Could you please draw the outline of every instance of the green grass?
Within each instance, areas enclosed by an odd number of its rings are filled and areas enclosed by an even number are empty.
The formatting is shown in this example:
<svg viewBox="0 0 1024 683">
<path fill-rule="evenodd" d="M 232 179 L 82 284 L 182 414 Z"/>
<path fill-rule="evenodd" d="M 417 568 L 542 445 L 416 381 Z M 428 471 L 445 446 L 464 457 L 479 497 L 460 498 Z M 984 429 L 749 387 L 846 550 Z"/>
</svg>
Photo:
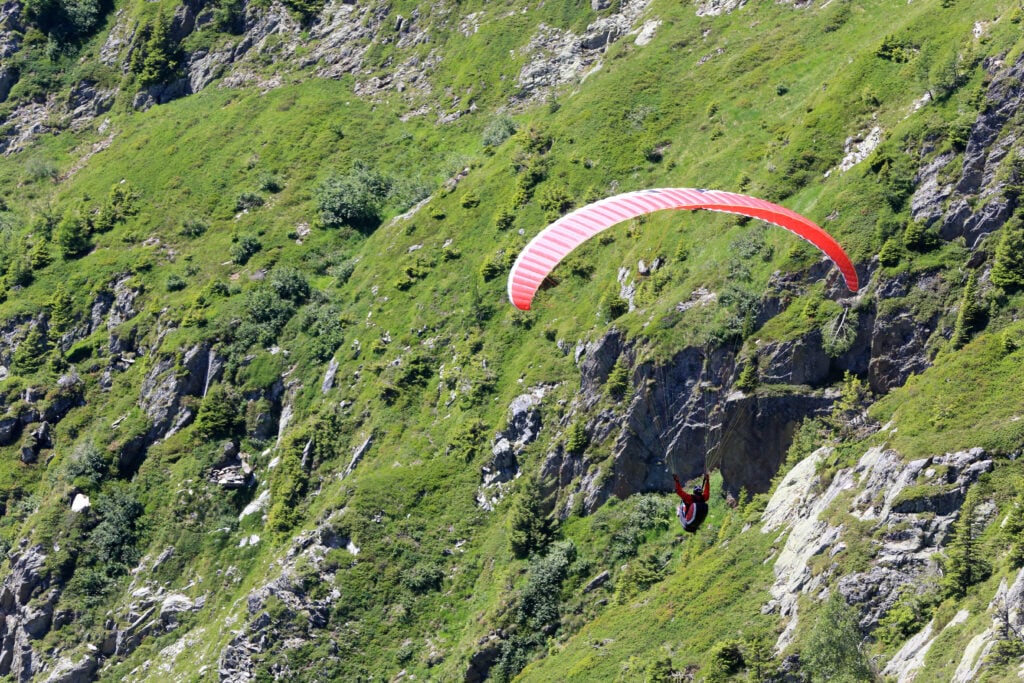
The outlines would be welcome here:
<svg viewBox="0 0 1024 683">
<path fill-rule="evenodd" d="M 1015 388 L 1018 384 L 1019 352 L 1006 353 L 999 334 L 984 333 L 958 353 L 944 358 L 924 375 L 912 377 L 904 387 L 881 399 L 872 409 L 872 416 L 883 422 L 895 419 L 898 429 L 887 438 L 889 445 L 908 457 L 919 457 L 924 455 L 980 446 L 997 453 L 1008 453 L 1018 449 L 1024 441 L 1024 407 Z"/>
<path fill-rule="evenodd" d="M 539 198 L 564 192 L 576 207 L 607 194 L 653 186 L 710 187 L 763 195 L 805 214 L 835 234 L 860 264 L 880 250 L 875 226 L 909 217 L 899 181 L 869 170 L 883 154 L 898 169 L 917 167 L 925 140 L 942 149 L 952 120 L 973 118 L 984 77 L 979 58 L 1021 49 L 1010 21 L 995 22 L 981 43 L 970 37 L 975 20 L 994 17 L 1010 4 L 993 0 L 945 10 L 937 0 L 907 5 L 871 0 L 800 9 L 774 4 L 698 19 L 690 5 L 655 1 L 647 13 L 663 20 L 653 41 L 642 48 L 627 37 L 609 46 L 598 71 L 556 92 L 557 105 L 505 108 L 528 54 L 521 49 L 540 24 L 580 33 L 597 16 L 586 2 L 573 0 L 520 11 L 524 4 L 463 3 L 446 18 L 420 15 L 433 40 L 403 52 L 392 42 L 375 44 L 361 79 L 436 48 L 445 56 L 426 74 L 434 93 L 357 98 L 352 76 L 326 82 L 285 64 L 286 85 L 266 92 L 215 87 L 145 112 L 130 112 L 122 100 L 110 114 L 113 141 L 72 176 L 55 183 L 103 136 L 94 131 L 47 136 L 0 167 L 0 193 L 9 208 L 0 217 L 22 238 L 40 216 L 76 207 L 89 216 L 125 181 L 138 193 L 138 212 L 92 239 L 91 253 L 36 270 L 33 283 L 0 303 L 0 319 L 41 312 L 62 283 L 83 322 L 97 294 L 125 275 L 140 289 L 136 316 L 117 331 L 134 334 L 144 353 L 103 392 L 98 385 L 110 357 L 106 328 L 78 342 L 71 358 L 86 384 L 87 403 L 59 423 L 52 465 L 24 466 L 10 447 L 0 457 L 0 487 L 8 500 L 0 537 L 13 543 L 31 527 L 46 535 L 61 525 L 44 510 L 64 510 L 68 485 L 59 474 L 77 443 L 95 438 L 104 449 L 123 438 L 112 422 L 128 413 L 125 427 L 144 428 L 138 386 L 158 360 L 206 342 L 231 361 L 225 381 L 239 388 L 239 413 L 283 376 L 295 415 L 289 432 L 323 438 L 293 530 L 271 534 L 257 517 L 236 518 L 255 491 L 224 495 L 203 480 L 215 452 L 188 429 L 155 446 L 126 486 L 145 506 L 147 523 L 139 549 L 153 556 L 173 544 L 179 555 L 160 576 L 172 587 L 208 597 L 204 612 L 102 672 L 109 681 L 126 677 L 181 635 L 198 639 L 174 664 L 187 677 L 215 662 L 231 636 L 225 618 L 241 627 L 247 593 L 277 576 L 275 562 L 297 534 L 340 509 L 361 554 L 332 580 L 354 611 L 336 615 L 330 633 L 350 648 L 332 670 L 342 677 L 392 677 L 402 668 L 421 679 L 459 679 L 479 640 L 498 627 L 527 579 L 529 562 L 512 560 L 505 537 L 505 506 L 485 514 L 472 501 L 495 434 L 506 427 L 510 400 L 537 384 L 554 384 L 541 406 L 542 436 L 521 455 L 522 470 L 533 472 L 561 439 L 580 384 L 571 349 L 616 327 L 637 343 L 641 360 L 666 360 L 686 347 L 737 336 L 738 303 L 725 303 L 680 313 L 674 308 L 700 288 L 757 299 L 774 272 L 805 268 L 819 257 L 789 233 L 708 212 L 660 215 L 614 227 L 554 272 L 557 285 L 540 293 L 531 313 L 516 312 L 505 301 L 504 273 L 486 282 L 479 274 L 485 260 L 513 253 L 551 220 Z M 637 500 L 609 503 L 589 518 L 569 517 L 559 533 L 576 544 L 581 568 L 564 586 L 562 624 L 525 670 L 522 680 L 632 680 L 659 657 L 707 667 L 712 646 L 726 639 L 773 631 L 774 619 L 760 614 L 771 578 L 770 538 L 737 529 L 742 521 L 717 498 L 702 533 L 679 542 L 675 521 L 644 533 L 637 551 L 668 556 L 666 578 L 622 604 L 607 604 L 629 558 L 609 559 L 608 540 L 627 525 Z M 873 417 L 898 425 L 888 444 L 909 458 L 979 445 L 1001 453 L 1019 449 L 1022 437 L 1016 375 L 1021 350 L 1006 351 L 1000 331 L 1020 304 L 1012 296 L 998 303 L 988 329 L 955 354 L 935 339 L 936 366 L 874 406 Z M 358 163 L 435 192 L 429 203 L 407 219 L 391 222 L 409 203 L 391 200 L 373 234 L 318 226 L 316 190 L 324 180 Z M 285 323 L 271 350 L 224 348 L 263 272 L 290 265 L 306 274 L 313 300 Z M 878 305 L 905 308 L 922 320 L 945 315 L 958 292 L 965 250 L 948 245 L 899 264 L 907 273 L 940 272 L 943 289 Z M 551 137 L 544 176 L 525 205 L 514 206 L 519 156 L 530 152 L 524 133 L 485 151 L 481 134 L 496 116 Z M 836 309 L 812 283 L 753 336 L 763 343 L 798 338 Z M 618 269 L 661 256 L 667 265 L 639 284 L 636 310 L 609 321 L 601 312 L 601 299 L 619 292 Z M 952 45 L 967 52 L 966 84 L 942 101 L 911 113 Z M 81 622 L 46 636 L 47 648 L 98 640 L 104 611 L 123 607 L 126 575 Z M 336 387 L 324 395 L 319 387 L 327 362 L 303 313 L 327 305 L 338 332 Z M 846 138 L 878 124 L 887 140 L 871 160 L 844 174 L 835 171 Z M 879 15 L 889 35 L 910 37 L 920 51 L 906 64 L 880 58 Z M 404 573 L 434 562 L 446 575 L 438 590 L 415 595 L 402 586 Z M 475 422 L 485 426 L 469 455 L 447 455 L 448 445 Z M 239 434 L 261 477 L 273 479 L 262 444 Z M 253 236 L 262 246 L 243 267 L 231 262 L 231 246 Z M 339 480 L 356 447 L 372 434 L 374 445 L 352 476 Z M 579 589 L 603 567 L 614 573 L 609 586 L 588 598 Z M 393 4 L 383 32 L 392 39 L 395 16 L 410 17 L 416 2 Z M 457 18 L 479 11 L 479 31 L 463 36 Z M 258 193 L 264 204 L 243 214 L 236 205 L 243 193 Z M 470 172 L 450 194 L 440 187 L 463 166 Z M 327 656 L 318 643 L 295 656 L 306 663 Z M 608 442 L 594 445 L 589 455 L 607 469 Z M 438 126 L 435 115 L 468 108 L 478 110 Z M 208 225 L 201 237 L 181 234 L 188 219 Z M 505 208 L 515 214 L 511 228 L 499 230 L 494 218 Z M 121 3 L 135 17 L 156 12 L 144 3 Z M 399 119 L 425 102 L 435 107 L 428 115 Z M 264 537 L 254 549 L 237 543 L 253 532 Z M 413 361 L 425 361 L 421 378 L 406 374 Z M 345 263 L 355 265 L 343 285 L 335 275 Z M 606 397 L 592 411 L 624 409 Z M 165 285 L 173 274 L 186 284 L 176 292 Z M 78 66 L 57 64 L 70 83 Z M 47 373 L 8 382 L 53 381 Z M 101 34 L 81 54 L 94 56 Z M 298 245 L 298 225 L 312 230 Z M 273 651 L 264 665 L 289 655 Z"/>
</svg>

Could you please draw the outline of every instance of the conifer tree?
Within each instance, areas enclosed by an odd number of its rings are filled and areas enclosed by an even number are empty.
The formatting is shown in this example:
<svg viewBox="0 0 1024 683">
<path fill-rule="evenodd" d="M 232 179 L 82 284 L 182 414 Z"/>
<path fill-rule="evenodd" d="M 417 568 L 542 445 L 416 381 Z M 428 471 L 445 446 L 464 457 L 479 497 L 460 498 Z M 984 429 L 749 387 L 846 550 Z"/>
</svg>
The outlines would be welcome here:
<svg viewBox="0 0 1024 683">
<path fill-rule="evenodd" d="M 744 365 L 735 384 L 736 388 L 744 392 L 748 393 L 754 389 L 758 383 L 758 376 L 756 359 L 748 359 Z"/>
<path fill-rule="evenodd" d="M 53 260 L 49 250 L 49 246 L 48 242 L 44 240 L 40 240 L 32 248 L 29 259 L 32 270 L 41 270 L 50 264 Z"/>
<path fill-rule="evenodd" d="M 763 633 L 758 633 L 745 639 L 742 649 L 743 655 L 743 661 L 751 681 L 762 681 L 766 679 L 775 659 L 774 643 Z"/>
<path fill-rule="evenodd" d="M 1009 563 L 1012 568 L 1018 568 L 1024 565 L 1024 492 L 1018 494 L 1012 505 L 1002 529 L 1004 536 L 1010 544 Z"/>
<path fill-rule="evenodd" d="M 902 257 L 902 252 L 900 243 L 894 238 L 890 237 L 885 242 L 880 250 L 878 255 L 879 261 L 883 266 L 890 267 L 897 265 L 900 261 Z"/>
<path fill-rule="evenodd" d="M 27 375 L 36 372 L 42 365 L 48 350 L 46 336 L 42 325 L 32 323 L 25 338 L 18 346 L 12 355 L 12 366 L 20 374 Z"/>
<path fill-rule="evenodd" d="M 943 586 L 947 595 L 954 597 L 963 597 L 969 587 L 987 578 L 991 573 L 991 566 L 985 558 L 978 543 L 978 538 L 981 530 L 977 528 L 976 512 L 980 501 L 980 488 L 976 486 L 969 490 L 960 511 L 960 515 L 953 527 L 953 536 L 946 549 L 946 556 L 942 563 L 945 574 L 943 578 Z"/>
<path fill-rule="evenodd" d="M 509 516 L 509 540 L 510 548 L 516 558 L 522 559 L 528 557 L 531 553 L 540 551 L 545 547 L 550 539 L 550 527 L 542 509 L 539 482 L 532 477 L 522 482 L 518 495 L 513 499 Z"/>
<path fill-rule="evenodd" d="M 139 75 L 139 81 L 142 86 L 148 86 L 166 82 L 178 69 L 177 51 L 170 36 L 169 29 L 169 23 L 164 14 L 161 6 L 155 19 L 148 27 L 148 36 L 141 50 L 134 55 L 130 69 Z"/>
<path fill-rule="evenodd" d="M 64 215 L 54 231 L 54 239 L 64 259 L 71 259 L 79 256 L 87 250 L 89 246 L 88 234 L 89 234 L 88 226 L 78 212 L 69 209 Z"/>
<path fill-rule="evenodd" d="M 70 328 L 73 321 L 72 300 L 67 291 L 62 284 L 58 283 L 54 290 L 48 303 L 49 313 L 49 325 L 51 330 L 56 334 L 61 334 Z"/>
<path fill-rule="evenodd" d="M 621 357 L 615 364 L 609 374 L 605 387 L 607 394 L 612 398 L 617 401 L 623 398 L 628 387 L 629 375 L 629 370 Z"/>
<path fill-rule="evenodd" d="M 1001 239 L 996 249 L 991 275 L 991 281 L 994 285 L 1007 289 L 1014 289 L 1024 286 L 1024 222 L 1019 211 L 1013 218 L 1004 225 Z"/>
<path fill-rule="evenodd" d="M 951 343 L 954 349 L 959 349 L 968 341 L 979 316 L 978 293 L 977 280 L 975 272 L 971 270 L 961 297 L 958 312 L 951 339 Z"/>
</svg>

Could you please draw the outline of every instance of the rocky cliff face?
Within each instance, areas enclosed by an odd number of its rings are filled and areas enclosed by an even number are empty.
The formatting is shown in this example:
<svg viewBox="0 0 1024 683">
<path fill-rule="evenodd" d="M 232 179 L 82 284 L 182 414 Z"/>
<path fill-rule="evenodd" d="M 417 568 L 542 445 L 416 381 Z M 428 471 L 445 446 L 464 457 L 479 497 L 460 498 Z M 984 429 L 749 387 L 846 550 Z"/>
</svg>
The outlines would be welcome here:
<svg viewBox="0 0 1024 683">
<path fill-rule="evenodd" d="M 0 676 L 11 676 L 14 680 L 29 681 L 42 669 L 43 659 L 32 646 L 32 642 L 42 638 L 52 627 L 54 620 L 54 606 L 59 598 L 60 590 L 52 585 L 46 565 L 46 555 L 41 547 L 29 547 L 11 553 L 9 558 L 11 568 L 0 589 Z"/>
<path fill-rule="evenodd" d="M 1019 198 L 1016 192 L 1008 192 L 1009 188 L 1021 182 L 1020 170 L 1009 166 L 1012 151 L 1019 150 L 1019 138 L 1015 128 L 1007 125 L 1024 102 L 1024 60 L 1008 65 L 1000 60 L 990 60 L 985 66 L 991 76 L 986 94 L 986 104 L 971 127 L 963 157 L 963 169 L 957 180 L 944 182 L 941 177 L 943 162 L 950 160 L 942 154 L 922 169 L 917 178 L 918 188 L 912 199 L 913 217 L 930 225 L 938 225 L 941 237 L 949 241 L 962 236 L 969 248 L 975 249 L 986 235 L 1001 227 L 1017 207 Z"/>
<path fill-rule="evenodd" d="M 355 93 L 367 98 L 400 97 L 411 106 L 405 117 L 432 115 L 443 125 L 475 110 L 475 103 L 453 94 L 446 106 L 428 98 L 432 91 L 429 76 L 443 58 L 443 34 L 450 29 L 469 36 L 479 30 L 480 20 L 501 21 L 509 17 L 484 16 L 483 12 L 463 17 L 443 3 L 434 6 L 428 23 L 417 9 L 407 15 L 395 13 L 388 3 L 359 4 L 340 0 L 328 3 L 309 23 L 303 24 L 280 3 L 262 4 L 245 3 L 236 34 L 209 47 L 185 52 L 179 76 L 168 82 L 149 86 L 132 94 L 132 106 L 140 111 L 211 87 L 257 87 L 266 91 L 280 86 L 301 73 L 334 80 L 350 74 L 356 78 Z M 636 27 L 650 0 L 629 0 L 616 4 L 595 1 L 593 9 L 601 15 L 581 34 L 542 25 L 522 50 L 530 59 L 514 79 L 518 89 L 508 103 L 513 106 L 535 103 L 549 97 L 554 88 L 581 79 L 590 71 L 600 67 L 602 55 L 609 45 L 631 34 L 638 46 L 650 41 L 657 28 L 656 20 Z M 67 128 L 77 130 L 91 126 L 113 107 L 119 88 L 104 88 L 89 80 L 76 84 L 67 97 L 54 94 L 42 101 L 20 102 L 6 118 L 4 133 L 0 134 L 0 153 L 8 155 L 25 149 L 39 135 Z M 132 53 L 138 48 L 140 24 L 124 10 L 119 12 L 101 50 L 101 61 L 127 76 Z M 176 7 L 168 32 L 177 45 L 212 22 L 216 3 L 208 0 L 191 0 Z M 0 57 L 9 57 L 22 49 L 23 5 L 13 0 L 0 7 Z M 393 44 L 398 54 L 384 69 L 366 63 L 366 53 L 377 44 Z M 15 69 L 0 66 L 0 102 L 4 102 L 20 76 Z M 268 63 L 276 67 L 269 76 L 265 67 Z M 100 133 L 106 133 L 106 124 L 99 124 Z M 102 143 L 85 157 L 105 147 Z"/>
<path fill-rule="evenodd" d="M 631 401 L 619 410 L 605 410 L 587 421 L 591 444 L 612 443 L 613 458 L 599 465 L 556 446 L 546 459 L 542 474 L 560 483 L 568 499 L 583 494 L 588 511 L 597 508 L 611 495 L 623 497 L 639 492 L 671 490 L 670 469 L 687 478 L 700 473 L 708 450 L 720 458 L 726 491 L 765 491 L 783 459 L 796 425 L 806 417 L 828 413 L 837 395 L 829 390 L 846 372 L 865 378 L 873 392 L 885 394 L 931 366 L 930 346 L 934 335 L 950 336 L 952 330 L 940 328 L 941 307 L 920 311 L 911 300 L 943 301 L 951 286 L 935 273 L 882 275 L 874 262 L 865 268 L 868 285 L 856 299 L 840 301 L 856 321 L 850 348 L 835 356 L 827 353 L 820 329 L 793 339 L 757 346 L 756 353 L 760 384 L 794 386 L 784 395 L 745 395 L 732 389 L 738 375 L 732 350 L 686 348 L 665 364 L 635 364 L 634 343 L 615 330 L 582 348 L 580 397 L 574 411 L 587 411 L 599 402 L 608 374 L 619 359 L 631 367 Z M 979 249 L 982 237 L 1001 226 L 1017 207 L 1017 195 L 1011 189 L 1022 180 L 1016 167 L 1005 167 L 1011 151 L 1019 146 L 1015 131 L 1006 124 L 1024 97 L 1024 58 L 1009 66 L 995 59 L 986 65 L 992 75 L 986 93 L 988 101 L 971 130 L 964 154 L 964 170 L 957 182 L 941 185 L 938 172 L 950 160 L 941 154 L 922 166 L 911 202 L 915 219 L 939 224 L 943 239 L 964 238 L 969 248 Z M 759 304 L 759 322 L 777 314 L 808 282 L 777 279 Z M 843 292 L 833 276 L 826 290 L 837 301 Z M 984 252 L 970 257 L 974 268 L 986 261 Z M 928 147 L 920 151 L 925 158 L 933 150 Z M 817 276 L 830 276 L 824 268 Z"/>
<path fill-rule="evenodd" d="M 957 517 L 969 486 L 983 473 L 993 470 L 993 460 L 980 449 L 944 455 L 904 463 L 896 452 L 875 447 L 864 454 L 854 468 L 838 470 L 826 484 L 816 470 L 830 455 L 829 449 L 820 449 L 791 469 L 779 484 L 762 516 L 762 532 L 779 534 L 780 547 L 774 563 L 777 580 L 771 590 L 772 598 L 764 610 L 780 613 L 787 624 L 776 645 L 781 651 L 792 642 L 797 622 L 797 598 L 803 594 L 820 597 L 832 583 L 848 602 L 861 610 L 861 626 L 866 632 L 874 629 L 898 598 L 902 585 L 923 592 L 940 575 L 934 557 L 945 548 L 951 524 Z M 835 576 L 849 547 L 844 540 L 844 517 L 869 522 L 873 530 L 870 570 Z M 815 558 L 826 558 L 824 566 L 815 571 Z"/>
</svg>

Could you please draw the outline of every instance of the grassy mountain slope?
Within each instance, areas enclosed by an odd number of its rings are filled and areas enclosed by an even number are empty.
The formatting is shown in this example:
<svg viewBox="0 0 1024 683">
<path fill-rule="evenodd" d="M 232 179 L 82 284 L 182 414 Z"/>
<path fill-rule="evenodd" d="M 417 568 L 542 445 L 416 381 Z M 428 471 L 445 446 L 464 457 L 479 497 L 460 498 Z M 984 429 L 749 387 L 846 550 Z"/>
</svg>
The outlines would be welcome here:
<svg viewBox="0 0 1024 683">
<path fill-rule="evenodd" d="M 775 273 L 813 269 L 818 254 L 789 235 L 719 215 L 656 216 L 621 226 L 574 254 L 528 314 L 506 304 L 503 277 L 518 248 L 552 218 L 599 196 L 651 186 L 713 187 L 765 196 L 806 214 L 836 235 L 863 269 L 879 278 L 934 273 L 944 287 L 898 303 L 945 321 L 928 342 L 933 367 L 874 403 L 868 415 L 896 427 L 864 438 L 840 427 L 802 434 L 789 463 L 826 441 L 838 447 L 830 469 L 852 465 L 868 447 L 884 442 L 908 459 L 979 446 L 1004 456 L 1020 449 L 1019 295 L 1010 289 L 988 296 L 984 331 L 956 350 L 942 333 L 954 327 L 970 250 L 955 241 L 901 254 L 881 269 L 871 260 L 908 221 L 916 171 L 943 151 L 962 154 L 964 130 L 982 109 L 992 59 L 1014 64 L 1021 54 L 1019 3 L 836 1 L 801 8 L 775 3 L 699 17 L 690 3 L 651 2 L 642 18 L 661 21 L 648 45 L 627 36 L 610 44 L 598 69 L 533 101 L 509 104 L 539 26 L 578 32 L 619 7 L 595 11 L 589 3 L 460 3 L 416 20 L 433 41 L 404 49 L 384 30 L 372 39 L 361 72 L 328 81 L 268 50 L 245 66 L 284 83 L 271 89 L 217 87 L 136 112 L 128 102 L 141 74 L 103 73 L 101 81 L 124 88 L 102 126 L 44 136 L 0 164 L 5 378 L 1 387 L 8 416 L 26 415 L 29 392 L 51 403 L 62 396 L 57 378 L 77 374 L 80 395 L 29 464 L 20 456 L 34 419 L 2 450 L 0 535 L 10 549 L 41 545 L 60 618 L 32 645 L 49 671 L 61 655 L 77 659 L 146 612 L 139 588 L 180 593 L 203 604 L 103 658 L 96 676 L 106 680 L 213 680 L 229 644 L 259 619 L 271 645 L 252 655 L 252 678 L 381 679 L 463 680 L 474 654 L 495 634 L 491 678 L 534 680 L 655 680 L 665 658 L 712 681 L 723 643 L 741 642 L 750 669 L 752 642 L 776 642 L 779 615 L 763 613 L 778 539 L 757 529 L 762 496 L 733 508 L 717 495 L 702 533 L 680 539 L 669 492 L 612 500 L 587 517 L 579 506 L 524 558 L 509 550 L 510 524 L 546 454 L 570 441 L 574 424 L 626 406 L 609 395 L 586 415 L 573 404 L 581 376 L 570 349 L 617 327 L 637 341 L 641 359 L 665 360 L 688 346 L 736 345 L 742 355 L 819 327 L 838 307 L 814 284 L 794 293 L 784 311 L 754 330 L 743 321 Z M 928 607 L 936 615 L 968 608 L 974 620 L 944 633 L 921 675 L 944 678 L 956 667 L 938 654 L 965 648 L 996 588 L 1015 566 L 996 524 L 1012 510 L 1021 475 L 1016 461 L 1002 459 L 986 484 L 998 511 L 980 537 L 994 558 L 990 577 Z M 520 477 L 493 512 L 474 501 L 514 397 L 545 384 L 540 437 L 519 454 Z M 153 435 L 152 393 L 158 378 L 185 375 L 189 351 L 209 349 L 224 367 L 202 391 L 181 397 L 182 429 Z M 49 63 L 58 73 L 42 84 L 61 93 L 82 75 L 78 56 L 95 56 L 116 22 L 173 13 L 173 3 L 121 3 L 76 51 Z M 333 221 L 327 204 L 332 181 L 388 184 L 368 221 Z M 442 57 L 423 75 L 431 87 L 359 97 L 356 84 L 433 50 Z M 223 441 L 235 441 L 255 473 L 255 487 L 226 490 L 208 480 L 223 458 Z M 635 310 L 617 316 L 617 269 L 659 256 L 666 267 L 639 283 Z M 840 172 L 847 138 L 884 130 L 882 142 L 865 161 Z M 359 551 L 330 546 L 321 558 L 304 554 L 301 538 L 326 524 Z M 89 325 L 100 296 L 133 291 L 130 316 Z M 408 114 L 423 105 L 468 111 L 450 123 Z M 677 310 L 701 286 L 720 294 L 716 306 Z M 237 39 L 208 26 L 187 40 L 215 46 Z M 29 63 L 5 107 L 8 114 L 27 96 Z M 874 639 L 871 652 L 885 661 L 903 642 Z M 1003 680 L 1016 670 L 1012 658 L 989 667 L 990 680 Z M 592 463 L 608 470 L 609 442 L 587 451 Z M 250 598 L 285 572 L 290 588 Z M 90 512 L 69 511 L 76 492 L 91 497 Z M 261 512 L 239 516 L 266 489 L 270 500 Z M 582 588 L 604 569 L 612 579 L 590 593 Z M 459 19 L 476 12 L 479 31 L 459 31 Z M 417 3 L 396 3 L 389 16 L 411 16 Z M 331 359 L 338 363 L 332 389 L 321 389 Z M 145 441 L 144 456 L 125 455 L 134 438 Z M 318 617 L 290 596 L 321 602 Z M 808 596 L 803 625 L 821 608 Z M 275 428 L 259 430 L 261 410 Z"/>
</svg>

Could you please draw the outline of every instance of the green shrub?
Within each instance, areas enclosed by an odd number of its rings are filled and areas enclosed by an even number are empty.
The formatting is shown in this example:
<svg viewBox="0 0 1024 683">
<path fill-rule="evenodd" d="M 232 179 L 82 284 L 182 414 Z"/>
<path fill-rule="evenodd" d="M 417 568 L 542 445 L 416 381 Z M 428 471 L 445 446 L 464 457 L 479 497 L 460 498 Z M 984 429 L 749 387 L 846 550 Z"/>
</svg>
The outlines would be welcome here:
<svg viewBox="0 0 1024 683">
<path fill-rule="evenodd" d="M 315 358 L 321 361 L 327 361 L 344 340 L 344 332 L 351 322 L 343 313 L 341 308 L 335 304 L 329 303 L 314 303 L 302 309 L 300 326 L 309 337 L 309 348 Z"/>
<path fill-rule="evenodd" d="M 628 312 L 628 302 L 619 297 L 617 292 L 609 291 L 603 296 L 599 302 L 599 307 L 608 321 L 615 320 Z"/>
<path fill-rule="evenodd" d="M 277 176 L 270 173 L 263 172 L 259 174 L 257 180 L 259 191 L 268 192 L 272 194 L 276 194 L 282 190 L 283 186 L 280 180 Z"/>
<path fill-rule="evenodd" d="M 706 679 L 709 683 L 719 683 L 740 672 L 745 665 L 741 641 L 734 639 L 728 639 L 714 644 L 709 653 L 709 664 Z"/>
<path fill-rule="evenodd" d="M 316 199 L 321 221 L 328 227 L 349 226 L 365 232 L 374 229 L 379 224 L 382 206 L 391 191 L 393 180 L 361 163 L 357 163 L 348 174 L 329 177 L 316 191 Z"/>
<path fill-rule="evenodd" d="M 513 119 L 506 114 L 495 116 L 483 130 L 482 139 L 484 145 L 492 147 L 496 147 L 500 145 L 507 139 L 516 133 L 516 125 Z"/>
<path fill-rule="evenodd" d="M 926 252 L 938 246 L 939 242 L 938 236 L 932 231 L 928 230 L 923 222 L 919 221 L 912 221 L 907 224 L 903 234 L 903 244 L 909 250 L 919 252 Z"/>
<path fill-rule="evenodd" d="M 649 553 L 629 563 L 625 568 L 616 583 L 615 600 L 621 605 L 634 596 L 646 590 L 651 586 L 659 582 L 665 577 L 667 565 L 659 556 L 653 553 Z"/>
<path fill-rule="evenodd" d="M 306 24 L 310 23 L 322 10 L 325 4 L 325 0 L 283 0 L 283 3 L 288 9 L 301 23 Z"/>
<path fill-rule="evenodd" d="M 438 564 L 431 562 L 418 564 L 402 573 L 401 584 L 413 593 L 420 594 L 440 589 L 444 575 L 444 571 Z"/>
<path fill-rule="evenodd" d="M 301 517 L 300 504 L 304 498 L 309 479 L 308 474 L 302 467 L 301 454 L 305 439 L 302 435 L 293 435 L 282 450 L 278 467 L 273 472 L 271 482 L 271 498 L 273 502 L 268 513 L 267 526 L 274 531 L 288 531 Z"/>
<path fill-rule="evenodd" d="M 108 574 L 113 575 L 120 573 L 137 562 L 140 554 L 135 544 L 139 537 L 139 520 L 144 510 L 142 505 L 124 490 L 120 488 L 113 488 L 110 492 L 97 495 L 94 504 L 94 510 L 101 521 L 91 532 L 88 539 L 88 552 L 106 567 Z"/>
<path fill-rule="evenodd" d="M 301 271 L 291 266 L 276 266 L 269 272 L 268 283 L 275 293 L 282 298 L 300 304 L 304 302 L 309 298 L 311 291 L 309 283 Z"/>
<path fill-rule="evenodd" d="M 879 622 L 879 627 L 875 632 L 875 637 L 881 642 L 889 646 L 894 646 L 898 645 L 919 631 L 931 618 L 932 613 L 940 601 L 940 596 L 937 590 L 926 591 L 919 594 L 912 586 L 905 586 L 901 591 L 895 603 Z"/>
<path fill-rule="evenodd" d="M 471 190 L 466 193 L 463 196 L 460 203 L 463 208 L 471 209 L 477 207 L 480 203 L 479 195 L 475 191 Z"/>
<path fill-rule="evenodd" d="M 235 211 L 245 211 L 255 209 L 263 206 L 264 200 L 262 196 L 256 193 L 246 191 L 241 193 L 240 193 L 235 202 Z"/>
<path fill-rule="evenodd" d="M 515 614 L 515 619 L 517 623 L 534 631 L 541 631 L 544 627 L 556 624 L 559 619 L 561 586 L 567 575 L 569 567 L 576 558 L 576 547 L 570 539 L 552 545 L 547 555 L 536 558 L 531 562 L 525 585 L 519 594 Z"/>
<path fill-rule="evenodd" d="M 98 28 L 107 9 L 104 3 L 97 0 L 27 0 L 24 4 L 24 17 L 29 24 L 37 28 L 43 33 L 57 40 L 59 44 L 80 42 Z"/>
<path fill-rule="evenodd" d="M 168 292 L 173 292 L 185 289 L 187 285 L 187 281 L 178 275 L 176 274 L 170 274 L 165 281 L 165 287 Z"/>
<path fill-rule="evenodd" d="M 186 237 L 193 238 L 202 236 L 208 229 L 208 224 L 202 220 L 190 217 L 182 220 L 179 230 L 179 234 Z"/>
<path fill-rule="evenodd" d="M 110 464 L 104 452 L 93 442 L 87 442 L 77 447 L 65 467 L 65 471 L 68 481 L 77 488 L 87 491 L 95 490 L 110 474 Z"/>
<path fill-rule="evenodd" d="M 262 249 L 262 245 L 256 237 L 247 235 L 240 238 L 230 247 L 229 252 L 233 262 L 238 265 L 245 265 L 253 255 L 257 253 Z"/>
<path fill-rule="evenodd" d="M 840 681 L 854 683 L 873 679 L 867 657 L 861 646 L 862 638 L 854 609 L 849 606 L 838 590 L 833 590 L 816 618 L 807 638 L 800 649 L 801 660 L 814 683 L 820 683 Z"/>
</svg>

